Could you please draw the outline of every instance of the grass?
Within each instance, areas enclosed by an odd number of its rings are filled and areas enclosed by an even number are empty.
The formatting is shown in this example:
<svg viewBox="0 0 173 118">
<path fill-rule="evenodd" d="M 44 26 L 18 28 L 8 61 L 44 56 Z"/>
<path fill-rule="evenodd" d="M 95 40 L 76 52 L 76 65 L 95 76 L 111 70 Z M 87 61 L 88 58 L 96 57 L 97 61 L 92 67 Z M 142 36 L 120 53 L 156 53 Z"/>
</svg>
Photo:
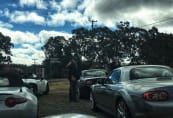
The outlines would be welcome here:
<svg viewBox="0 0 173 118">
<path fill-rule="evenodd" d="M 107 117 L 102 113 L 96 113 L 91 111 L 90 108 L 89 100 L 81 100 L 77 103 L 73 103 L 69 102 L 68 95 L 69 87 L 69 83 L 67 79 L 65 80 L 66 79 L 52 82 L 49 83 L 50 87 L 50 91 L 48 95 L 46 95 L 40 96 L 39 101 L 39 116 L 42 117 L 56 115 L 67 113 L 76 113 L 85 114 L 89 115 L 96 116 L 99 118 L 110 118 L 109 116 Z"/>
</svg>

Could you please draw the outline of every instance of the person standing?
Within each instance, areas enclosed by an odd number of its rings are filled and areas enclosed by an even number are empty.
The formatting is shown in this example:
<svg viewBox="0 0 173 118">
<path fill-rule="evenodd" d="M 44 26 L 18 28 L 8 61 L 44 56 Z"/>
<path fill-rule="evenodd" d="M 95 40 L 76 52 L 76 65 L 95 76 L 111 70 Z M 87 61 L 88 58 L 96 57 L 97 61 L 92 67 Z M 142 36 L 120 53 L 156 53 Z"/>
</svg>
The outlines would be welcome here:
<svg viewBox="0 0 173 118">
<path fill-rule="evenodd" d="M 77 80 L 79 79 L 78 72 L 79 74 L 78 70 L 78 66 L 76 61 L 72 58 L 66 66 L 69 70 L 68 75 L 68 79 L 70 84 L 69 93 L 69 101 L 72 102 L 78 102 L 77 93 L 78 95 L 77 90 Z"/>
</svg>

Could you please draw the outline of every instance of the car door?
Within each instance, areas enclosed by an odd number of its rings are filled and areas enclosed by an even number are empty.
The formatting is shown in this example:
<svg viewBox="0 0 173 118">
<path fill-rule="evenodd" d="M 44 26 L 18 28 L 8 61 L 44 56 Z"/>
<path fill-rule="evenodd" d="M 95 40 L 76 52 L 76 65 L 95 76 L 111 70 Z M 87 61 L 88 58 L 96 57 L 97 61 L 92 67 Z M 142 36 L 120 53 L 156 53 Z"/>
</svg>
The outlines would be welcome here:
<svg viewBox="0 0 173 118">
<path fill-rule="evenodd" d="M 103 105 L 105 108 L 113 110 L 114 105 L 115 101 L 115 97 L 114 96 L 118 90 L 119 82 L 120 82 L 120 78 L 121 70 L 114 70 L 110 75 L 108 79 L 105 81 L 104 86 L 105 87 L 102 93 L 102 95 L 103 101 L 107 101 L 102 103 L 104 104 Z"/>
<path fill-rule="evenodd" d="M 104 79 L 100 79 L 96 82 L 98 83 L 94 85 L 94 96 L 97 104 L 102 105 L 103 99 L 102 97 L 104 96 L 102 96 L 105 86 L 103 85 Z"/>
</svg>

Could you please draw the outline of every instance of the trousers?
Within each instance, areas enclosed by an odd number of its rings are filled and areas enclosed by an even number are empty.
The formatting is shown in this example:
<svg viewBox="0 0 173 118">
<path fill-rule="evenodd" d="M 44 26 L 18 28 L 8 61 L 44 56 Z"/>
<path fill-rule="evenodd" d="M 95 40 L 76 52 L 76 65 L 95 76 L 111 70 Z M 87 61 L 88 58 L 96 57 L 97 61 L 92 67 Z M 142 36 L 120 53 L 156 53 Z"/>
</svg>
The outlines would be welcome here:
<svg viewBox="0 0 173 118">
<path fill-rule="evenodd" d="M 69 95 L 69 101 L 77 101 L 78 97 L 77 99 L 77 93 L 78 95 L 77 90 L 77 81 L 76 80 L 74 81 L 71 80 L 70 82 Z"/>
</svg>

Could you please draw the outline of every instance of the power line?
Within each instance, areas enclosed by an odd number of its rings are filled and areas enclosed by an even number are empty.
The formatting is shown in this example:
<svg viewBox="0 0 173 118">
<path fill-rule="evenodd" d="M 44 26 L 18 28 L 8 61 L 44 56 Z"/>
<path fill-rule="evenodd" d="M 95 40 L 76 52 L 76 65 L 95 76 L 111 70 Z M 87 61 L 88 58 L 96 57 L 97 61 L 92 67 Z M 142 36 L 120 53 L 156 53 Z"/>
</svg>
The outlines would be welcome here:
<svg viewBox="0 0 173 118">
<path fill-rule="evenodd" d="M 173 20 L 173 18 L 169 18 L 162 20 L 149 24 L 141 26 L 142 27 L 144 27 L 156 24 L 164 22 L 169 22 L 167 21 Z"/>
</svg>

